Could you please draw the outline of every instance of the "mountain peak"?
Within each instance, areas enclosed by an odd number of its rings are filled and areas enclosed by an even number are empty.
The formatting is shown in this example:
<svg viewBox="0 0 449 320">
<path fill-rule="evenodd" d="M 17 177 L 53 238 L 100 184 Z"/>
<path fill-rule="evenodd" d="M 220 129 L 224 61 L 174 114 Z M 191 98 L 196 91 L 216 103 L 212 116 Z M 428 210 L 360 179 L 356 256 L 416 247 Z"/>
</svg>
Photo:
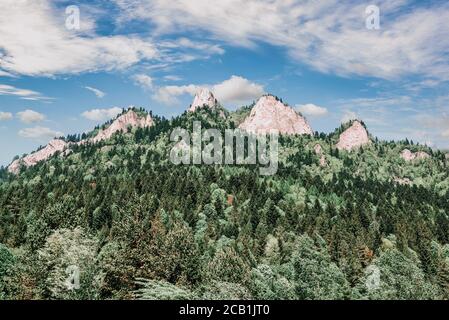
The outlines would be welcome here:
<svg viewBox="0 0 449 320">
<path fill-rule="evenodd" d="M 119 116 L 105 129 L 100 130 L 96 136 L 89 140 L 89 142 L 94 143 L 108 139 L 115 133 L 121 131 L 125 132 L 128 127 L 151 127 L 154 123 L 152 117 L 148 114 L 145 116 L 139 116 L 133 108 L 129 108 L 126 112 Z"/>
<path fill-rule="evenodd" d="M 357 148 L 370 143 L 371 141 L 368 133 L 363 123 L 359 120 L 355 120 L 350 123 L 350 127 L 345 130 L 340 136 L 340 138 L 336 146 L 338 150 L 343 150 L 350 151 L 353 149 Z"/>
<path fill-rule="evenodd" d="M 189 109 L 190 113 L 195 111 L 199 108 L 207 107 L 212 108 L 214 108 L 217 103 L 217 101 L 213 94 L 209 89 L 205 88 L 201 88 L 196 94 L 194 98 L 193 102 L 190 108 Z"/>
<path fill-rule="evenodd" d="M 313 131 L 307 122 L 306 119 L 289 106 L 285 104 L 279 99 L 272 95 L 265 95 L 260 98 L 252 109 L 250 114 L 238 128 L 254 133 L 261 134 L 269 133 L 270 130 L 277 130 L 282 134 L 286 134 L 290 135 L 297 134 L 308 134 L 312 135 Z"/>
<path fill-rule="evenodd" d="M 61 139 L 53 139 L 43 148 L 22 158 L 16 160 L 11 163 L 8 167 L 8 171 L 15 174 L 19 174 L 20 166 L 23 165 L 26 167 L 30 167 L 35 165 L 41 161 L 43 161 L 49 158 L 55 154 L 64 150 L 68 146 L 67 142 Z"/>
</svg>

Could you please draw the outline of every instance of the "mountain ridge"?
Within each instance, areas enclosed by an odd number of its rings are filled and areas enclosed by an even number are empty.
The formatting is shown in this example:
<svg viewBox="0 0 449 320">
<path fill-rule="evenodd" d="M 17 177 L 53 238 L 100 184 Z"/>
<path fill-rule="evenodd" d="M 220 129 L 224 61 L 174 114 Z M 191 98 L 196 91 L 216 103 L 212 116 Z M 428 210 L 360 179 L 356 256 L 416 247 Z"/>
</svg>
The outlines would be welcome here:
<svg viewBox="0 0 449 320">
<path fill-rule="evenodd" d="M 154 126 L 152 112 L 141 108 L 130 107 L 127 109 L 123 109 L 122 113 L 91 132 L 85 138 L 78 141 L 72 141 L 67 138 L 56 138 L 44 147 L 21 158 L 13 160 L 7 167 L 9 172 L 17 174 L 21 166 L 30 167 L 41 161 L 46 160 L 56 154 L 70 148 L 75 145 L 94 144 L 109 139 L 117 132 L 124 131 L 128 128 L 142 128 Z M 289 135 L 295 134 L 304 135 L 315 135 L 305 117 L 274 95 L 266 94 L 260 98 L 251 106 L 243 110 L 246 115 L 238 126 L 241 129 L 253 133 L 268 133 L 272 128 L 282 134 Z M 335 146 L 338 150 L 351 151 L 365 145 L 372 143 L 372 138 L 362 120 L 357 119 L 344 123 L 328 135 L 339 136 Z M 209 110 L 218 111 L 220 117 L 225 121 L 227 110 L 221 107 L 218 101 L 208 89 L 202 89 L 197 92 L 191 105 L 187 111 L 195 117 L 196 113 Z M 426 152 L 418 152 L 415 156 L 421 159 L 427 159 Z M 326 163 L 324 155 L 320 155 L 320 162 L 323 167 Z M 402 153 L 400 156 L 405 159 L 412 158 L 413 154 L 408 157 Z M 237 114 L 240 109 L 230 113 Z M 57 144 L 56 148 L 52 143 Z"/>
</svg>

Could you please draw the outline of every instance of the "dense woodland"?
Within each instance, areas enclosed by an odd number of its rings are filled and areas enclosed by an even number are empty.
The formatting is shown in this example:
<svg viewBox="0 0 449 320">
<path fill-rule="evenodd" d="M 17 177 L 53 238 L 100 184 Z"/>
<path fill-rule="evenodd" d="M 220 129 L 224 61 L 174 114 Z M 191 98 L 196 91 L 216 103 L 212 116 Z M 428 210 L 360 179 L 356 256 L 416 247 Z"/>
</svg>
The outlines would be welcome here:
<svg viewBox="0 0 449 320">
<path fill-rule="evenodd" d="M 251 108 L 246 107 L 223 118 L 218 110 L 203 109 L 169 120 L 153 116 L 156 124 L 150 128 L 130 129 L 98 144 L 75 146 L 69 155 L 57 155 L 15 176 L 2 169 L 0 173 L 0 299 L 449 299 L 449 164 L 445 154 L 408 141 L 394 142 L 379 141 L 373 137 L 373 143 L 353 152 L 338 151 L 334 146 L 345 125 L 330 134 L 280 137 L 280 168 L 275 176 L 260 176 L 258 166 L 174 166 L 167 158 L 174 143 L 169 141 L 170 133 L 176 126 L 191 128 L 193 120 L 200 120 L 204 127 L 235 128 Z M 399 155 L 404 148 L 430 153 L 432 158 L 419 161 L 405 162 Z M 78 290 L 67 290 L 67 267 L 79 266 L 81 286 Z M 313 147 L 320 143 L 328 165 L 321 168 Z M 373 287 L 367 285 L 374 266 L 380 273 L 380 283 Z M 85 137 L 74 135 L 65 139 L 75 141 Z M 411 183 L 397 183 L 398 177 Z"/>
</svg>

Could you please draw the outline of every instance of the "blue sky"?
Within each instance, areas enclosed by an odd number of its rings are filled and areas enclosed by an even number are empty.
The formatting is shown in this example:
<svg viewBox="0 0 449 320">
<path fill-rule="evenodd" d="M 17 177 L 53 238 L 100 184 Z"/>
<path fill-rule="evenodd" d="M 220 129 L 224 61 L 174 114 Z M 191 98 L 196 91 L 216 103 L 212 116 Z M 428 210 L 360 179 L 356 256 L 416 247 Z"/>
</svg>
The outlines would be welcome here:
<svg viewBox="0 0 449 320">
<path fill-rule="evenodd" d="M 188 107 L 196 90 L 203 85 L 211 88 L 222 103 L 231 110 L 250 103 L 264 93 L 273 93 L 306 115 L 314 130 L 329 132 L 350 118 L 362 118 L 372 134 L 388 140 L 407 138 L 441 148 L 449 148 L 449 22 L 449 6 L 446 1 L 344 1 L 224 0 L 220 1 L 190 0 L 36 1 L 1 0 L 0 6 L 0 165 L 7 165 L 14 156 L 29 152 L 57 135 L 85 132 L 114 116 L 119 108 L 136 105 L 167 117 L 178 115 Z M 366 29 L 367 6 L 375 4 L 380 10 L 380 30 Z M 80 10 L 80 28 L 71 28 L 75 11 L 65 10 L 74 5 Z"/>
</svg>

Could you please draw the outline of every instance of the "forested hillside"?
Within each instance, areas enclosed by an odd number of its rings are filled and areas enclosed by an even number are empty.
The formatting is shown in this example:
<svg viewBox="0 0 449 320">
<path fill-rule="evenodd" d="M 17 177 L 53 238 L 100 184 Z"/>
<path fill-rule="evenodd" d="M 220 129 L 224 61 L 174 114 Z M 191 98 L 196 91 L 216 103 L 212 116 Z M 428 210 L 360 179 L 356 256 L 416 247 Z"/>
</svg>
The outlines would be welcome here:
<svg viewBox="0 0 449 320">
<path fill-rule="evenodd" d="M 330 134 L 280 136 L 279 170 L 275 176 L 261 176 L 256 165 L 173 165 L 168 159 L 173 144 L 169 135 L 176 126 L 191 129 L 193 120 L 200 120 L 204 128 L 235 128 L 250 111 L 248 107 L 229 114 L 226 110 L 202 108 L 169 120 L 153 116 L 154 126 L 130 129 L 115 134 L 103 142 L 72 145 L 70 152 L 58 153 L 32 167 L 23 168 L 15 175 L 2 168 L 0 175 L 0 299 L 355 299 L 449 299 L 449 164 L 445 154 L 408 141 L 394 142 L 380 141 L 372 137 L 373 142 L 349 153 L 335 148 L 339 136 L 349 124 Z M 65 282 L 69 266 L 79 267 L 81 288 L 69 291 Z M 406 161 L 400 156 L 404 149 L 426 152 L 430 158 Z M 368 285 L 373 270 L 379 270 L 380 282 L 373 286 Z M 82 138 L 72 134 L 66 141 L 78 141 Z"/>
</svg>

